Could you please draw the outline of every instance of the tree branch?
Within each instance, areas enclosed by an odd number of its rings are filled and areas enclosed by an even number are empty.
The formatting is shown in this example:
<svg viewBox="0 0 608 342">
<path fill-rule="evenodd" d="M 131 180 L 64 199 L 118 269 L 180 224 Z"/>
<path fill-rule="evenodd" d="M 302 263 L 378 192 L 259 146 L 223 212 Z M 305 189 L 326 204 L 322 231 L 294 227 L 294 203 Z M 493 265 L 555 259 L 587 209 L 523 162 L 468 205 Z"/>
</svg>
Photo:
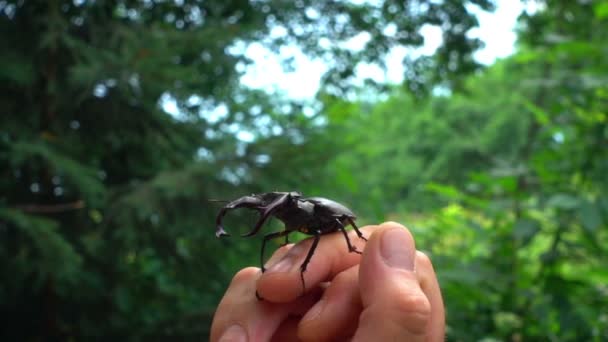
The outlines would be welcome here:
<svg viewBox="0 0 608 342">
<path fill-rule="evenodd" d="M 29 213 L 55 213 L 64 212 L 68 211 L 81 209 L 85 207 L 85 202 L 81 200 L 78 200 L 73 202 L 58 204 L 27 204 L 17 205 L 13 208 Z"/>
</svg>

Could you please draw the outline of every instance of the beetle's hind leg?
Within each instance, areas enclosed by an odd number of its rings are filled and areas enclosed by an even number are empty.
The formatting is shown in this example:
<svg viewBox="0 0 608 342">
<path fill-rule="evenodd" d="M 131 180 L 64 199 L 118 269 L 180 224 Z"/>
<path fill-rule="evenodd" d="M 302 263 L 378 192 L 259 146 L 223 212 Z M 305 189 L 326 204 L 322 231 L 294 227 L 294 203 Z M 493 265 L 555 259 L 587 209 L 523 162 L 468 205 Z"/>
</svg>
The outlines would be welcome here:
<svg viewBox="0 0 608 342">
<path fill-rule="evenodd" d="M 339 229 L 343 234 L 345 238 L 348 248 L 349 252 L 353 252 L 358 254 L 362 254 L 362 252 L 358 250 L 355 246 L 353 246 L 349 238 L 344 226 L 340 220 L 338 219 L 336 219 L 338 226 Z"/>
<path fill-rule="evenodd" d="M 345 217 L 348 222 L 354 229 L 358 237 L 364 240 L 365 241 L 367 241 L 367 237 L 366 239 L 363 234 L 359 229 L 352 218 L 350 217 Z"/>
</svg>

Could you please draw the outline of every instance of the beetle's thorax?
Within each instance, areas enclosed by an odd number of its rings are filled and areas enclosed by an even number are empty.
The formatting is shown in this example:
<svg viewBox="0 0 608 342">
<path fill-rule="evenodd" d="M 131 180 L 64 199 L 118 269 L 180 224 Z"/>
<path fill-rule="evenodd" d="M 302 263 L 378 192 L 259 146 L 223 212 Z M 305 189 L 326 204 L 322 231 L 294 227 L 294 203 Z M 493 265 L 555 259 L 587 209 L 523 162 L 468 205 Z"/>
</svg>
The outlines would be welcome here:
<svg viewBox="0 0 608 342">
<path fill-rule="evenodd" d="M 307 201 L 302 200 L 298 199 L 292 199 L 292 202 L 290 204 L 278 209 L 273 216 L 280 220 L 284 223 L 287 230 L 298 230 L 302 227 L 308 224 L 310 220 L 314 215 L 314 204 Z"/>
<path fill-rule="evenodd" d="M 340 217 L 345 214 L 353 218 L 355 216 L 346 208 L 347 212 L 340 210 L 335 211 L 331 209 L 342 209 L 340 208 L 329 208 L 315 200 L 297 198 L 299 199 L 293 199 L 291 203 L 277 210 L 274 216 L 285 224 L 286 230 L 293 231 L 298 231 L 307 234 L 315 234 L 318 232 L 322 234 L 336 231 L 340 225 L 345 223 Z"/>
</svg>

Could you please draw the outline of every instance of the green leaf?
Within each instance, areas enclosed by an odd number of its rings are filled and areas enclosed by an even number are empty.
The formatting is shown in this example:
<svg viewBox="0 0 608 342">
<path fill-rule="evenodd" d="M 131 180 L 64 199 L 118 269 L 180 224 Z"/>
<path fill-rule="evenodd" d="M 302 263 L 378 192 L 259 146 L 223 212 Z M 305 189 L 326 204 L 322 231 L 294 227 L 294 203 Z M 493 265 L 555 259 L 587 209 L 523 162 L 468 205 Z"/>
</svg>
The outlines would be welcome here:
<svg viewBox="0 0 608 342">
<path fill-rule="evenodd" d="M 608 18 L 608 2 L 604 2 L 597 4 L 594 8 L 594 13 L 596 17 L 596 18 L 601 19 Z"/>
<path fill-rule="evenodd" d="M 441 270 L 437 273 L 442 282 L 448 283 L 453 282 L 461 283 L 465 284 L 469 286 L 476 286 L 483 280 L 483 275 L 478 272 L 474 270 L 468 269 L 464 267 L 458 268 L 460 269 Z"/>
<path fill-rule="evenodd" d="M 508 312 L 499 312 L 493 315 L 494 321 L 498 329 L 504 332 L 511 332 L 516 329 L 520 328 L 523 324 L 521 317 L 514 313 Z"/>
<path fill-rule="evenodd" d="M 512 193 L 516 191 L 518 187 L 518 178 L 516 177 L 510 176 L 512 177 L 503 177 L 496 180 L 496 183 L 499 184 L 502 189 L 509 193 Z"/>
<path fill-rule="evenodd" d="M 447 197 L 445 198 L 454 199 L 452 200 L 458 199 L 462 197 L 462 193 L 455 187 L 436 183 L 430 183 L 428 184 L 427 185 L 427 189 L 435 193 Z"/>
<path fill-rule="evenodd" d="M 124 312 L 127 312 L 131 310 L 132 302 L 132 296 L 128 289 L 123 286 L 118 286 L 114 291 L 114 298 L 117 305 L 120 310 Z"/>
<path fill-rule="evenodd" d="M 28 86 L 34 81 L 35 75 L 32 61 L 19 59 L 22 56 L 19 56 L 7 50 L 8 51 L 2 51 L 0 58 L 3 62 L 3 66 L 0 70 L 0 80 L 5 81 L 14 82 L 20 86 Z"/>
<path fill-rule="evenodd" d="M 582 201 L 579 210 L 579 216 L 582 223 L 584 229 L 591 233 L 596 232 L 599 227 L 603 224 L 600 210 L 599 203 L 595 203 L 588 201 Z"/>
<path fill-rule="evenodd" d="M 546 125 L 550 123 L 550 119 L 549 114 L 545 110 L 533 103 L 529 101 L 525 101 L 524 105 L 534 116 L 536 121 L 542 126 Z"/>
<path fill-rule="evenodd" d="M 547 202 L 547 206 L 565 210 L 571 210 L 575 209 L 580 206 L 580 201 L 577 197 L 567 194 L 560 193 L 555 195 L 551 196 Z"/>
<path fill-rule="evenodd" d="M 513 233 L 514 237 L 520 241 L 522 246 L 527 245 L 532 239 L 540 230 L 540 223 L 536 220 L 529 218 L 523 218 L 516 221 L 513 228 Z"/>
</svg>

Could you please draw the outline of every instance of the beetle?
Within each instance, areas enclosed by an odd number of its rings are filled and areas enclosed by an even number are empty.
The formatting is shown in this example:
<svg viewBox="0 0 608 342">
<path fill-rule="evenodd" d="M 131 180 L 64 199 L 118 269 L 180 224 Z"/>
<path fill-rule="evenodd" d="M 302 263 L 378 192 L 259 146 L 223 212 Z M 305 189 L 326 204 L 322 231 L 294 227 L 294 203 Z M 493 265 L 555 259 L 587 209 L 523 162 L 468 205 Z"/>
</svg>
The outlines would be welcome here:
<svg viewBox="0 0 608 342">
<path fill-rule="evenodd" d="M 257 234 L 267 220 L 271 217 L 275 217 L 284 223 L 285 227 L 283 231 L 270 233 L 264 236 L 261 248 L 260 259 L 262 272 L 265 272 L 264 261 L 264 252 L 267 242 L 273 239 L 285 237 L 285 245 L 289 242 L 288 235 L 293 232 L 299 232 L 314 236 L 314 239 L 305 259 L 300 267 L 300 275 L 303 291 L 306 289 L 305 285 L 304 274 L 322 235 L 339 231 L 343 232 L 349 252 L 361 253 L 351 242 L 344 227 L 351 225 L 360 239 L 367 240 L 355 223 L 356 216 L 349 208 L 335 201 L 320 197 L 304 198 L 300 192 L 290 191 L 292 192 L 269 192 L 244 196 L 228 203 L 219 211 L 216 220 L 216 237 L 230 236 L 224 229 L 222 221 L 228 211 L 239 208 L 246 208 L 256 210 L 261 214 L 252 231 L 241 236 L 250 237 Z"/>
</svg>

